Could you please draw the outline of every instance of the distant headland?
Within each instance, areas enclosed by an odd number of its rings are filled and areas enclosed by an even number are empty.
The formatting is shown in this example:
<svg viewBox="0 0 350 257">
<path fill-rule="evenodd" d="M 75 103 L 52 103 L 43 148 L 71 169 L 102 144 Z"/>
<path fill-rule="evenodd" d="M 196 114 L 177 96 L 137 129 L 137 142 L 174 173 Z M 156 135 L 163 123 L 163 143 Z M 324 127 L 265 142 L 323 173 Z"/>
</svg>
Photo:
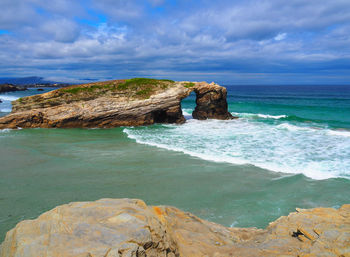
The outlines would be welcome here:
<svg viewBox="0 0 350 257">
<path fill-rule="evenodd" d="M 71 85 L 72 84 L 67 83 L 49 80 L 44 79 L 43 77 L 31 76 L 29 77 L 0 77 L 0 85 L 5 84 L 10 84 L 16 86 L 20 88 L 37 87 L 63 87 Z"/>
</svg>

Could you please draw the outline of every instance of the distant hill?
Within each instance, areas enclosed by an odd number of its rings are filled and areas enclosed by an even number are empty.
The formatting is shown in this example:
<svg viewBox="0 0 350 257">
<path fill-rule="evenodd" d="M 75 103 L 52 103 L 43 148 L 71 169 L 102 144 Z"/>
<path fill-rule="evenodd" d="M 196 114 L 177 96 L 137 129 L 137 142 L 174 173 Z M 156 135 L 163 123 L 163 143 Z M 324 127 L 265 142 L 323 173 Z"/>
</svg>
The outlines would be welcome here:
<svg viewBox="0 0 350 257">
<path fill-rule="evenodd" d="M 45 79 L 41 77 L 32 76 L 30 77 L 15 78 L 11 77 L 0 77 L 0 84 L 5 84 L 5 83 L 17 85 L 28 85 L 45 84 L 63 84 L 59 82 L 50 81 L 46 80 Z"/>
</svg>

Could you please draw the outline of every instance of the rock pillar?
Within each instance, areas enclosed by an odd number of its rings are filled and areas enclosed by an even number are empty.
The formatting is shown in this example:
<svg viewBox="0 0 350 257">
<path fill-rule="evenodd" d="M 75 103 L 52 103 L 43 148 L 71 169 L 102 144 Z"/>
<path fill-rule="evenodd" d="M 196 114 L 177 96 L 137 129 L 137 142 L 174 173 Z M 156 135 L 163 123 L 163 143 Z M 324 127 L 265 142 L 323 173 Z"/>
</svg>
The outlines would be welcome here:
<svg viewBox="0 0 350 257">
<path fill-rule="evenodd" d="M 194 88 L 196 95 L 196 107 L 192 115 L 194 119 L 202 120 L 209 119 L 218 119 L 223 120 L 232 119 L 233 117 L 228 111 L 228 107 L 226 98 L 227 94 L 226 88 L 220 86 L 214 83 L 209 84 L 205 83 L 198 83 Z"/>
</svg>

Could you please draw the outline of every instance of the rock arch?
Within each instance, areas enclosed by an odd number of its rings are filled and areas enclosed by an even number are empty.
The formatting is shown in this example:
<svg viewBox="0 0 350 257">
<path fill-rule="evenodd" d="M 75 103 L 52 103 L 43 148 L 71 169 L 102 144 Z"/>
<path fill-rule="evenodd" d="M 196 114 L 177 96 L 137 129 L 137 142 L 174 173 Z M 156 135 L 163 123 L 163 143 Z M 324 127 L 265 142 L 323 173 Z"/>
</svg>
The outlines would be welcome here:
<svg viewBox="0 0 350 257">
<path fill-rule="evenodd" d="M 13 106 L 11 114 L 0 118 L 0 129 L 9 128 L 14 129 L 19 128 L 94 128 L 101 127 L 106 128 L 122 126 L 135 126 L 150 125 L 156 123 L 181 123 L 185 122 L 181 107 L 181 100 L 189 96 L 193 90 L 196 94 L 196 107 L 193 113 L 193 118 L 201 120 L 210 119 L 230 119 L 234 118 L 228 111 L 226 98 L 227 94 L 226 88 L 214 83 L 198 82 L 167 82 L 161 81 L 155 84 L 154 88 L 150 88 L 151 93 L 147 96 L 148 91 L 143 90 L 137 92 L 116 89 L 120 80 L 103 82 L 73 86 L 69 88 L 56 90 L 46 93 L 27 97 L 12 102 Z"/>
</svg>

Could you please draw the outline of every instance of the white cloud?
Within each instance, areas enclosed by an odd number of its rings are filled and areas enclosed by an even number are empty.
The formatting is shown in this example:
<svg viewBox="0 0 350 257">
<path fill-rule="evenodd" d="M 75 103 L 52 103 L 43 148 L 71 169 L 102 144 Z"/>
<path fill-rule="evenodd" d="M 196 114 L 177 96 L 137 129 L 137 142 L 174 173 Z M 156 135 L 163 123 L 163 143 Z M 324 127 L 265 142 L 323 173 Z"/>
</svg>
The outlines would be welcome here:
<svg viewBox="0 0 350 257">
<path fill-rule="evenodd" d="M 279 33 L 278 35 L 273 38 L 277 41 L 279 41 L 283 40 L 287 37 L 287 33 Z"/>
<path fill-rule="evenodd" d="M 249 72 L 263 71 L 274 72 L 281 70 L 288 72 L 311 69 L 346 69 L 350 63 L 350 1 L 334 0 L 326 3 L 315 0 L 306 1 L 296 0 L 288 1 L 276 0 L 256 1 L 258 0 L 236 1 L 223 0 L 216 2 L 207 0 L 193 1 L 178 0 L 176 5 L 168 6 L 166 1 L 160 0 L 137 1 L 133 0 L 92 0 L 90 6 L 79 1 L 53 0 L 52 5 L 42 0 L 2 0 L 0 4 L 4 15 L 0 16 L 0 29 L 10 30 L 10 34 L 0 35 L 0 69 L 14 74 L 16 70 L 31 69 L 43 76 L 60 67 L 61 73 L 71 77 L 70 70 L 80 70 L 74 76 L 91 73 L 99 77 L 115 76 L 117 68 L 121 74 L 145 74 L 155 72 L 159 74 L 183 73 L 204 74 L 234 71 Z M 151 9 L 161 5 L 163 11 L 155 16 Z M 341 60 L 337 65 L 332 65 L 327 62 Z M 89 22 L 79 22 L 80 18 Z"/>
<path fill-rule="evenodd" d="M 55 40 L 61 42 L 73 42 L 78 38 L 79 34 L 79 29 L 76 23 L 73 22 L 67 19 L 58 19 L 54 20 L 51 20 L 45 23 L 40 26 L 41 31 L 47 36 L 47 35 L 51 35 L 54 39 Z"/>
</svg>

